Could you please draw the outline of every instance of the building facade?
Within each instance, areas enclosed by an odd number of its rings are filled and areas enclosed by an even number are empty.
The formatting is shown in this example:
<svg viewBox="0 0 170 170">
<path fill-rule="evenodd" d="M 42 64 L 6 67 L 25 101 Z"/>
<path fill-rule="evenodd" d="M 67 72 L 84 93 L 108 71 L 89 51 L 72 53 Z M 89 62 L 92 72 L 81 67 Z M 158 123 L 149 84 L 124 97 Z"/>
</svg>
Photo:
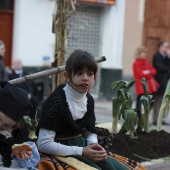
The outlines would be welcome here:
<svg viewBox="0 0 170 170">
<path fill-rule="evenodd" d="M 112 91 L 110 84 L 123 78 L 130 77 L 132 74 L 132 66 L 134 51 L 134 49 L 142 43 L 142 17 L 143 13 L 142 8 L 144 4 L 144 0 L 138 0 L 140 1 L 133 0 L 129 1 L 125 0 L 79 0 L 80 8 L 78 8 L 76 13 L 72 16 L 68 22 L 69 32 L 68 46 L 66 54 L 66 58 L 74 49 L 81 49 L 89 51 L 96 57 L 105 56 L 107 60 L 99 64 L 98 83 L 99 85 L 95 87 L 92 91 L 95 97 L 103 96 L 109 99 L 112 97 Z M 55 6 L 55 1 L 49 0 L 14 0 L 10 0 L 15 2 L 13 6 L 13 22 L 11 40 L 11 54 L 6 55 L 7 60 L 6 61 L 6 66 L 10 66 L 11 60 L 14 58 L 19 58 L 22 60 L 24 67 L 40 68 L 45 64 L 47 64 L 47 58 L 49 64 L 54 60 L 55 36 L 52 32 L 52 16 Z M 0 35 L 0 40 L 4 37 Z M 5 11 L 2 8 L 0 12 Z"/>
</svg>

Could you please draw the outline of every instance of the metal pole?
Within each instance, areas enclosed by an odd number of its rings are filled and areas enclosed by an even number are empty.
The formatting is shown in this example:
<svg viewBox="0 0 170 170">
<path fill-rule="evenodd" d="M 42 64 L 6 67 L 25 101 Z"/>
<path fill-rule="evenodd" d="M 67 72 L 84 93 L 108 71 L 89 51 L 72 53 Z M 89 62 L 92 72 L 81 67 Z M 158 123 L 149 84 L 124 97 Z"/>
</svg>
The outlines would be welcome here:
<svg viewBox="0 0 170 170">
<path fill-rule="evenodd" d="M 10 83 L 16 85 L 21 83 L 28 82 L 30 80 L 41 78 L 47 76 L 58 73 L 64 71 L 65 71 L 65 65 L 55 68 L 50 69 L 35 73 L 22 77 L 15 79 L 9 81 Z M 103 55 L 102 57 L 98 58 L 95 58 L 96 62 L 99 63 L 107 60 L 106 59 Z"/>
</svg>

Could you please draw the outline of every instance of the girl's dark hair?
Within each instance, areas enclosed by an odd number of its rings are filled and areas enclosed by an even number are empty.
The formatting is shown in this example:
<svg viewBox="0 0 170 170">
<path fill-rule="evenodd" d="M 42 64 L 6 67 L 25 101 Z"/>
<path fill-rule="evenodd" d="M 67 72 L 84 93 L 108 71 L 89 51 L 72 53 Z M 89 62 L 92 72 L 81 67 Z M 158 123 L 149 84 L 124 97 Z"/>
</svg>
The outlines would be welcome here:
<svg viewBox="0 0 170 170">
<path fill-rule="evenodd" d="M 96 74 L 98 69 L 97 62 L 95 60 L 93 55 L 85 51 L 80 50 L 76 50 L 72 53 L 71 54 L 69 58 L 68 58 L 66 62 L 66 66 L 65 68 L 68 74 L 71 75 L 72 73 L 74 74 L 83 69 L 84 68 L 86 68 L 91 71 L 95 74 Z"/>
</svg>

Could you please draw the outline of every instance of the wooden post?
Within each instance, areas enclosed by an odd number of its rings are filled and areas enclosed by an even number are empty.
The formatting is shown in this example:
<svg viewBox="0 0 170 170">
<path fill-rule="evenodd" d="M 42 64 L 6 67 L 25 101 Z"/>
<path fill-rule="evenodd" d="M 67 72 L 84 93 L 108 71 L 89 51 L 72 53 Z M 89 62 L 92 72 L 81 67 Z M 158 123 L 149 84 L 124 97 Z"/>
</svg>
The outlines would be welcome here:
<svg viewBox="0 0 170 170">
<path fill-rule="evenodd" d="M 66 52 L 67 32 L 67 20 L 71 14 L 75 11 L 75 7 L 77 3 L 77 0 L 56 0 L 56 5 L 53 16 L 53 33 L 55 33 L 55 58 L 53 63 L 52 64 L 53 67 L 58 67 L 64 65 L 64 57 Z M 64 82 L 63 74 L 52 75 L 52 92 L 56 87 L 56 86 Z"/>
</svg>

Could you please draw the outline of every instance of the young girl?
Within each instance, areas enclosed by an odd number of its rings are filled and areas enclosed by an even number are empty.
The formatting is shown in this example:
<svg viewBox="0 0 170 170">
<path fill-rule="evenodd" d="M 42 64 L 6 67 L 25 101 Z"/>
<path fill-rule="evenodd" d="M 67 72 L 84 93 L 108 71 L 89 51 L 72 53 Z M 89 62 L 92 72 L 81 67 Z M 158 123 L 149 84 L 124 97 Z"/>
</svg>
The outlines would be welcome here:
<svg viewBox="0 0 170 170">
<path fill-rule="evenodd" d="M 73 157 L 97 169 L 110 170 L 127 170 L 128 168 L 119 162 L 115 160 L 108 157 L 106 152 L 104 148 L 98 144 L 95 126 L 94 101 L 93 97 L 89 93 L 90 89 L 94 87 L 96 82 L 97 72 L 97 64 L 93 56 L 89 53 L 81 50 L 77 50 L 71 54 L 66 63 L 66 70 L 64 73 L 66 84 L 59 85 L 56 89 L 46 101 L 43 107 L 40 120 L 37 131 L 38 135 L 38 147 L 41 152 L 48 155 L 69 156 Z"/>
<path fill-rule="evenodd" d="M 157 82 L 154 78 L 155 73 L 156 75 L 156 70 L 147 59 L 147 49 L 144 47 L 138 47 L 136 50 L 135 58 L 136 56 L 136 58 L 133 64 L 133 70 L 134 78 L 136 79 L 135 88 L 136 88 L 137 100 L 136 104 L 137 112 L 137 113 L 140 118 L 141 112 L 139 109 L 138 105 L 140 101 L 140 97 L 144 94 L 144 90 L 142 85 L 141 83 L 141 79 L 145 77 L 148 83 L 148 88 L 149 94 L 154 94 L 157 90 L 159 88 L 159 84 Z M 154 114 L 153 116 L 153 120 L 155 120 L 154 118 Z"/>
<path fill-rule="evenodd" d="M 29 101 L 28 96 L 26 91 L 15 86 L 5 81 L 1 81 L 0 84 L 0 167 L 4 167 L 17 168 L 17 169 L 21 168 L 21 167 L 25 169 L 30 168 L 30 169 L 37 165 L 40 159 L 38 151 L 36 146 L 34 142 L 29 141 L 28 135 L 28 131 L 24 125 L 21 121 L 23 116 L 27 114 L 31 107 L 31 105 Z M 25 142 L 31 146 L 33 150 L 31 151 L 23 150 L 22 149 L 20 153 L 16 155 L 12 154 L 12 146 L 15 144 L 20 144 L 22 143 Z"/>
</svg>

